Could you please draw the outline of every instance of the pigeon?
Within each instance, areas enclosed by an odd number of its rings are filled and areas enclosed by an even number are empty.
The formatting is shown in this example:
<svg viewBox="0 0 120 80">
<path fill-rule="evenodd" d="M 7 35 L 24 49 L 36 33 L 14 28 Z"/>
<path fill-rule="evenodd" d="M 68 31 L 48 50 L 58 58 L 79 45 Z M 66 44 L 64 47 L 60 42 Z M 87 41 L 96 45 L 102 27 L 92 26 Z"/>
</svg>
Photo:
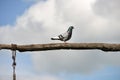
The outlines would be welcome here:
<svg viewBox="0 0 120 80">
<path fill-rule="evenodd" d="M 72 26 L 71 25 L 65 33 L 61 34 L 56 37 L 51 38 L 51 40 L 58 40 L 66 42 L 66 41 L 70 40 L 72 35 L 72 30 L 75 28 Z"/>
</svg>

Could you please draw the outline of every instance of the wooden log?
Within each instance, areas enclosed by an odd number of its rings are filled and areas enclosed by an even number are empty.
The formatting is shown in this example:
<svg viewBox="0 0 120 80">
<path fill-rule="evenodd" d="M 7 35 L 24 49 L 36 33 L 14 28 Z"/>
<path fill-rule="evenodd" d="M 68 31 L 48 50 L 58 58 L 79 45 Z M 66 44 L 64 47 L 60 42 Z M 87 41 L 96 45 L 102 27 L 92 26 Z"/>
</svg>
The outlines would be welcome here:
<svg viewBox="0 0 120 80">
<path fill-rule="evenodd" d="M 67 49 L 76 50 L 92 50 L 90 49 L 94 50 L 92 49 L 96 50 L 96 49 L 108 52 L 111 51 L 120 51 L 120 44 L 116 44 L 104 43 L 50 43 L 46 44 L 32 44 L 24 45 L 10 44 L 0 44 L 0 49 L 5 49 L 14 50 L 12 49 L 17 50 L 21 52 L 30 51 L 40 51 L 55 50 L 66 49 L 69 50 Z"/>
</svg>

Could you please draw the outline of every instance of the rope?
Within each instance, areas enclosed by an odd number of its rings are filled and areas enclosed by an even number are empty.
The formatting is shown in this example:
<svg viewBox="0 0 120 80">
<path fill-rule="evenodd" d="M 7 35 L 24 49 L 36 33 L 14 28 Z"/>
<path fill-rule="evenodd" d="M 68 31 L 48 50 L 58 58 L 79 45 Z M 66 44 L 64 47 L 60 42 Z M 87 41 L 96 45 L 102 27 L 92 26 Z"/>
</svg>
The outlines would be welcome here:
<svg viewBox="0 0 120 80">
<path fill-rule="evenodd" d="M 13 64 L 12 62 L 13 72 L 13 80 L 16 80 L 16 75 L 15 71 L 16 65 L 16 53 L 17 45 L 15 44 L 11 44 L 12 52 L 12 56 Z"/>
</svg>

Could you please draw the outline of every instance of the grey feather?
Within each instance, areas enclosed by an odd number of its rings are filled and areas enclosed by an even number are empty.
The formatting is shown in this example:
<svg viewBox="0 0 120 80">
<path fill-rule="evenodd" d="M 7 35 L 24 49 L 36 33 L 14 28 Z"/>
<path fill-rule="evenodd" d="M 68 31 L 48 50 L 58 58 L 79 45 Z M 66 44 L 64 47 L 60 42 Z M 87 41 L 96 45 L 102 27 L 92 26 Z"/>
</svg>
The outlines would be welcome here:
<svg viewBox="0 0 120 80">
<path fill-rule="evenodd" d="M 72 26 L 70 26 L 66 32 L 62 34 L 61 34 L 56 37 L 51 38 L 51 40 L 59 40 L 64 41 L 64 42 L 69 40 L 70 39 L 71 39 L 72 34 L 72 30 L 75 28 Z"/>
</svg>

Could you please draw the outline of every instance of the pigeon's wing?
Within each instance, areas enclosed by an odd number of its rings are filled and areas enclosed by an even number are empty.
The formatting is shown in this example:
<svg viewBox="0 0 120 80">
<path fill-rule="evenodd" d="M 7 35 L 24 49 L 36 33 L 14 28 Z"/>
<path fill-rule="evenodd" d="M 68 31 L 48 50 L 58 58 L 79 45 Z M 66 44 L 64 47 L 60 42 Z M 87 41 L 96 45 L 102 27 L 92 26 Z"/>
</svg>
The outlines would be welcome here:
<svg viewBox="0 0 120 80">
<path fill-rule="evenodd" d="M 67 37 L 68 37 L 68 33 L 66 32 L 62 34 L 61 34 L 64 38 Z"/>
<path fill-rule="evenodd" d="M 64 40 L 63 41 L 67 38 L 68 38 L 68 33 L 66 32 L 62 34 L 61 34 L 58 36 L 60 40 Z"/>
</svg>

